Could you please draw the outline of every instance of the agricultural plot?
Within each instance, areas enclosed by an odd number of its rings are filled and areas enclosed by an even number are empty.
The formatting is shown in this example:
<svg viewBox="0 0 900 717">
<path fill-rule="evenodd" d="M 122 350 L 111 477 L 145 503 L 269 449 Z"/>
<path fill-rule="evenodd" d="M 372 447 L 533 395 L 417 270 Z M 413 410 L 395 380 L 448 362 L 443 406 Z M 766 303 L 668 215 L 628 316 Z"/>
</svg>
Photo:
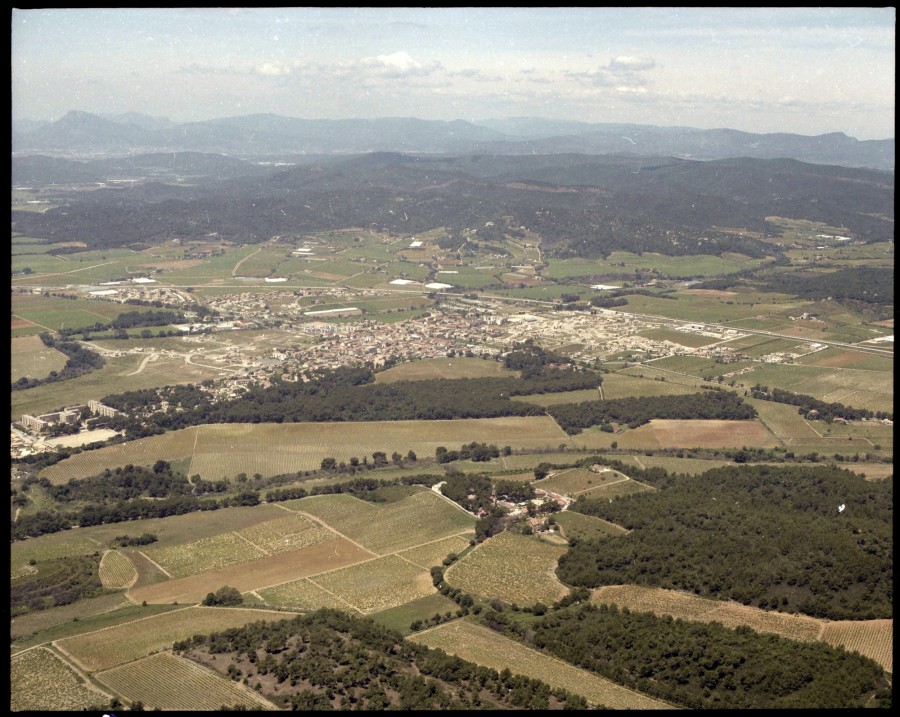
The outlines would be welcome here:
<svg viewBox="0 0 900 717">
<path fill-rule="evenodd" d="M 712 368 L 715 364 L 714 360 L 706 357 L 698 357 L 687 355 L 674 355 L 658 359 L 648 363 L 649 367 L 664 369 L 671 371 L 697 376 Z"/>
<path fill-rule="evenodd" d="M 893 475 L 893 463 L 851 463 L 844 466 L 853 472 L 864 476 L 868 480 L 874 481 L 883 480 Z"/>
<path fill-rule="evenodd" d="M 758 419 L 775 436 L 786 446 L 799 442 L 811 440 L 822 437 L 799 413 L 798 407 L 762 400 L 749 398 L 745 400 L 758 411 Z"/>
<path fill-rule="evenodd" d="M 435 592 L 430 572 L 396 555 L 389 555 L 310 578 L 313 583 L 336 596 L 363 614 L 367 614 L 395 607 Z"/>
<path fill-rule="evenodd" d="M 826 622 L 821 637 L 827 643 L 836 646 L 842 646 L 849 651 L 855 651 L 874 660 L 883 666 L 887 672 L 892 673 L 893 639 L 893 619 L 881 619 L 879 620 Z"/>
<path fill-rule="evenodd" d="M 10 576 L 13 578 L 31 573 L 34 569 L 28 564 L 32 559 L 38 563 L 45 560 L 83 555 L 89 555 L 101 549 L 101 545 L 85 536 L 73 536 L 67 531 L 11 543 L 10 552 Z"/>
<path fill-rule="evenodd" d="M 447 538 L 429 543 L 398 553 L 401 557 L 426 569 L 441 565 L 443 560 L 451 553 L 459 553 L 469 547 L 469 539 L 458 536 Z"/>
<path fill-rule="evenodd" d="M 779 441 L 760 423 L 754 420 L 746 421 L 704 420 L 682 420 L 656 419 L 636 429 L 629 430 L 617 435 L 613 435 L 620 449 L 700 448 L 737 448 L 748 446 L 767 448 L 779 445 Z"/>
<path fill-rule="evenodd" d="M 431 629 L 409 635 L 408 639 L 433 649 L 440 649 L 448 653 L 498 671 L 508 668 L 511 672 L 543 681 L 555 688 L 567 690 L 583 697 L 594 705 L 602 705 L 611 709 L 669 709 L 668 705 L 643 694 L 630 690 L 611 681 L 511 640 L 490 629 L 463 619 L 446 623 Z"/>
<path fill-rule="evenodd" d="M 332 608 L 346 611 L 355 609 L 355 607 L 313 582 L 308 578 L 302 578 L 256 592 L 267 605 L 300 610 L 315 610 L 321 608 Z"/>
<path fill-rule="evenodd" d="M 225 533 L 199 540 L 166 547 L 149 547 L 142 550 L 144 554 L 163 568 L 166 572 L 175 577 L 184 577 L 250 561 L 265 556 L 264 551 L 235 533 Z"/>
<path fill-rule="evenodd" d="M 403 500 L 388 504 L 372 504 L 344 494 L 315 496 L 285 503 L 285 507 L 309 513 L 369 550 L 381 555 L 406 549 L 443 538 L 473 530 L 476 518 L 431 491 L 425 490 Z"/>
<path fill-rule="evenodd" d="M 727 627 L 747 626 L 758 632 L 770 633 L 795 640 L 813 641 L 818 639 L 824 623 L 816 618 L 769 611 L 744 605 L 734 601 L 723 601 L 705 598 L 679 591 L 630 585 L 601 587 L 595 590 L 591 601 L 601 603 L 616 603 L 620 608 L 625 607 L 635 612 L 650 612 L 660 615 L 669 615 L 674 618 L 700 622 L 718 622 Z"/>
<path fill-rule="evenodd" d="M 591 516 L 584 515 L 570 510 L 555 513 L 554 518 L 561 529 L 563 535 L 566 539 L 589 540 L 607 536 L 623 535 L 627 533 L 626 529 L 613 523 Z"/>
<path fill-rule="evenodd" d="M 607 498 L 611 500 L 619 497 L 656 490 L 652 487 L 634 480 L 626 479 L 627 480 L 614 481 L 605 486 L 601 486 L 584 491 L 581 495 L 585 495 L 593 499 L 602 498 Z"/>
<path fill-rule="evenodd" d="M 130 586 L 137 577 L 137 572 L 132 562 L 120 552 L 113 550 L 106 552 L 101 560 L 99 568 L 99 575 L 102 585 L 107 588 L 122 588 Z"/>
<path fill-rule="evenodd" d="M 376 383 L 391 383 L 399 381 L 469 378 L 516 376 L 518 372 L 511 371 L 505 368 L 501 362 L 476 358 L 462 357 L 425 359 L 401 364 L 376 374 Z"/>
<path fill-rule="evenodd" d="M 515 396 L 513 400 L 525 402 L 544 407 L 562 404 L 573 403 L 578 403 L 597 400 L 601 397 L 598 389 L 585 389 L 579 390 L 555 393 L 537 394 L 519 396 Z"/>
<path fill-rule="evenodd" d="M 506 602 L 522 605 L 532 605 L 539 602 L 549 605 L 568 594 L 569 590 L 557 578 L 554 571 L 559 557 L 567 551 L 565 547 L 551 545 L 534 538 L 509 532 L 503 532 L 486 540 L 447 569 L 444 580 L 449 584 L 471 594 L 489 598 L 498 598 Z"/>
<path fill-rule="evenodd" d="M 640 398 L 646 396 L 681 396 L 691 393 L 697 393 L 696 387 L 683 385 L 665 377 L 664 373 L 654 372 L 654 378 L 644 378 L 623 373 L 610 373 L 603 376 L 603 384 L 599 387 L 604 399 L 609 400 L 619 398 Z M 656 377 L 666 379 L 661 381 Z"/>
<path fill-rule="evenodd" d="M 411 449 L 418 455 L 433 455 L 438 446 L 452 447 L 475 441 L 510 446 L 514 449 L 532 449 L 558 445 L 566 440 L 566 435 L 549 416 L 429 421 L 398 421 L 275 424 L 219 424 L 200 427 L 190 471 L 210 480 L 243 472 L 267 476 L 319 468 L 323 458 L 332 457 L 339 461 L 349 461 L 353 456 L 361 458 L 377 451 L 406 453 Z"/>
<path fill-rule="evenodd" d="M 593 490 L 610 484 L 628 480 L 626 476 L 610 469 L 604 469 L 598 473 L 585 468 L 574 468 L 555 472 L 541 480 L 532 482 L 536 488 L 574 497 L 581 493 Z"/>
<path fill-rule="evenodd" d="M 97 674 L 96 678 L 107 687 L 132 702 L 139 701 L 148 709 L 191 711 L 201 710 L 212 711 L 224 707 L 232 708 L 238 705 L 254 710 L 273 710 L 278 708 L 249 688 L 221 676 L 209 669 L 169 652 L 164 652 Z"/>
<path fill-rule="evenodd" d="M 292 515 L 260 523 L 237 532 L 238 536 L 252 544 L 268 555 L 282 553 L 317 544 L 335 538 L 334 533 L 322 527 L 313 521 L 300 515 Z"/>
<path fill-rule="evenodd" d="M 449 612 L 454 615 L 460 607 L 453 601 L 436 592 L 434 592 L 426 596 L 393 608 L 370 614 L 368 617 L 387 628 L 396 630 L 404 634 L 408 634 L 412 623 L 417 620 L 426 621 L 432 618 L 436 614 L 445 615 Z"/>
<path fill-rule="evenodd" d="M 827 348 L 797 359 L 800 364 L 811 366 L 833 368 L 851 368 L 859 370 L 886 372 L 893 372 L 893 358 L 877 356 L 856 351 L 847 351 L 835 348 Z"/>
<path fill-rule="evenodd" d="M 55 645 L 71 658 L 83 669 L 94 672 L 107 669 L 170 648 L 173 642 L 183 640 L 193 635 L 225 630 L 259 620 L 272 621 L 282 620 L 290 616 L 285 613 L 253 609 L 189 607 L 164 614 L 137 620 L 128 623 L 57 641 Z"/>
<path fill-rule="evenodd" d="M 542 462 L 566 464 L 574 463 L 579 457 L 577 454 L 573 455 L 565 451 L 551 451 L 553 452 L 527 453 L 518 455 L 502 456 L 502 462 L 507 469 L 514 470 L 532 469 Z"/>
<path fill-rule="evenodd" d="M 145 600 L 149 603 L 197 603 L 208 594 L 228 585 L 244 592 L 262 589 L 328 571 L 334 570 L 373 558 L 374 554 L 343 538 L 338 538 L 296 550 L 262 558 L 241 564 L 239 568 L 230 567 L 181 578 L 134 587 L 128 591 L 129 598 L 138 603 Z"/>
<path fill-rule="evenodd" d="M 647 468 L 660 467 L 671 473 L 681 473 L 691 475 L 697 475 L 712 469 L 733 464 L 730 460 L 711 460 L 688 458 L 679 458 L 674 456 L 656 455 L 649 456 L 617 455 L 616 459 L 627 465 L 633 465 L 639 468 Z"/>
<path fill-rule="evenodd" d="M 780 388 L 797 393 L 808 395 L 827 402 L 836 402 L 853 407 L 863 407 L 871 410 L 893 411 L 893 374 L 889 371 L 867 371 L 850 368 L 844 368 L 790 365 L 764 365 L 755 369 L 748 377 L 751 382 L 775 388 Z"/>
<path fill-rule="evenodd" d="M 56 349 L 45 346 L 37 335 L 11 339 L 11 383 L 23 377 L 36 378 L 45 378 L 53 371 L 61 371 L 67 361 L 67 356 Z"/>
<path fill-rule="evenodd" d="M 29 613 L 11 619 L 11 637 L 16 640 L 59 625 L 72 622 L 77 618 L 79 622 L 96 615 L 112 611 L 131 604 L 121 592 L 80 600 L 74 603 Z"/>
<path fill-rule="evenodd" d="M 674 300 L 641 295 L 627 295 L 628 305 L 623 309 L 628 312 L 651 314 L 691 322 L 716 322 L 733 324 L 733 322 L 759 315 L 761 307 L 748 304 L 728 303 L 721 301 L 710 301 L 709 297 L 695 296 L 680 292 Z M 784 309 L 784 305 L 778 305 L 778 310 Z M 785 323 L 783 317 L 779 323 Z"/>
<path fill-rule="evenodd" d="M 66 664 L 62 659 L 46 648 L 37 648 L 12 657 L 10 665 L 10 710 L 14 712 L 21 711 L 73 711 L 84 710 L 91 706 L 108 703 L 110 696 L 91 685 Z"/>
<path fill-rule="evenodd" d="M 695 333 L 660 328 L 658 329 L 650 329 L 639 332 L 639 335 L 658 341 L 666 341 L 677 344 L 684 347 L 695 348 L 709 345 L 721 341 L 717 338 Z"/>
</svg>

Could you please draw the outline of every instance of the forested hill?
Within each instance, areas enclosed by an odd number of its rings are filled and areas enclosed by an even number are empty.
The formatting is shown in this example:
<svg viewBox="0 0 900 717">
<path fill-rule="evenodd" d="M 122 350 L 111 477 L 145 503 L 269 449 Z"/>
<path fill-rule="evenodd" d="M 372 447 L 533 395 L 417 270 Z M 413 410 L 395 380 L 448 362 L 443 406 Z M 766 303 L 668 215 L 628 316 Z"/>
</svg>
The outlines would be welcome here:
<svg viewBox="0 0 900 717">
<path fill-rule="evenodd" d="M 838 620 L 892 618 L 892 481 L 870 482 L 855 473 L 834 467 L 762 466 L 722 467 L 696 476 L 674 476 L 654 481 L 657 491 L 611 501 L 581 497 L 570 509 L 620 524 L 632 531 L 626 536 L 580 542 L 559 560 L 558 574 L 565 583 L 588 587 L 628 583 L 688 591 L 708 597 L 734 600 L 759 607 Z"/>
<path fill-rule="evenodd" d="M 252 244 L 281 236 L 357 225 L 405 235 L 444 226 L 455 236 L 472 229 L 489 239 L 530 230 L 539 235 L 547 256 L 608 256 L 612 251 L 655 252 L 670 255 L 740 253 L 757 258 L 774 252 L 774 248 L 750 235 L 777 236 L 779 230 L 765 219 L 774 216 L 824 222 L 861 241 L 884 241 L 893 238 L 893 174 L 875 171 L 810 165 L 790 160 L 731 159 L 707 162 L 628 156 L 507 157 L 498 155 L 439 157 L 430 155 L 373 154 L 343 161 L 260 171 L 258 167 L 192 157 L 190 163 L 205 173 L 218 166 L 220 180 L 201 178 L 178 186 L 157 181 L 160 158 L 146 159 L 146 181 L 123 188 L 101 188 L 90 192 L 53 189 L 57 206 L 42 212 L 13 211 L 13 231 L 54 241 L 84 241 L 89 247 L 104 248 L 179 238 L 203 238 L 214 232 L 223 240 Z M 97 176 L 101 168 L 87 161 L 83 166 L 65 165 L 70 176 Z"/>
</svg>

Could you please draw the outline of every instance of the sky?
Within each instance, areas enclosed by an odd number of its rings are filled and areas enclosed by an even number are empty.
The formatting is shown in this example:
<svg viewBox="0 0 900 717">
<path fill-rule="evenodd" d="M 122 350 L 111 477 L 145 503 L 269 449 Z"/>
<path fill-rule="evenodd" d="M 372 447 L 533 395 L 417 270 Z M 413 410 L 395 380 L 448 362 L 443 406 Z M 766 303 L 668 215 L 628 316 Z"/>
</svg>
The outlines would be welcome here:
<svg viewBox="0 0 900 717">
<path fill-rule="evenodd" d="M 477 121 L 514 117 L 734 129 L 757 133 L 786 132 L 808 135 L 842 132 L 858 139 L 883 139 L 895 136 L 895 8 L 522 8 L 211 8 L 13 9 L 11 20 L 12 118 L 55 121 L 72 109 L 106 115 L 133 112 L 185 122 L 262 113 L 311 119 L 399 117 Z"/>
</svg>

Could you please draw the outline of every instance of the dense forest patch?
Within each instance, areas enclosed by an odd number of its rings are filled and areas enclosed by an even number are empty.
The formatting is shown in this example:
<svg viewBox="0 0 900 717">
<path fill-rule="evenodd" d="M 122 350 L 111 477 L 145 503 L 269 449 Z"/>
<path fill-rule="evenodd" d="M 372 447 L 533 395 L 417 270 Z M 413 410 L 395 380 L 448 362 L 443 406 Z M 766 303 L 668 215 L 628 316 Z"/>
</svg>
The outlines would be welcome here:
<svg viewBox="0 0 900 717">
<path fill-rule="evenodd" d="M 661 490 L 611 501 L 580 498 L 571 509 L 617 523 L 632 531 L 628 535 L 578 542 L 560 559 L 558 574 L 568 584 L 590 587 L 628 583 L 690 591 L 700 595 L 735 600 L 748 605 L 833 619 L 868 619 L 892 617 L 892 482 L 874 483 L 838 467 L 746 466 L 717 468 L 697 476 L 670 476 L 668 480 L 654 482 Z"/>
</svg>

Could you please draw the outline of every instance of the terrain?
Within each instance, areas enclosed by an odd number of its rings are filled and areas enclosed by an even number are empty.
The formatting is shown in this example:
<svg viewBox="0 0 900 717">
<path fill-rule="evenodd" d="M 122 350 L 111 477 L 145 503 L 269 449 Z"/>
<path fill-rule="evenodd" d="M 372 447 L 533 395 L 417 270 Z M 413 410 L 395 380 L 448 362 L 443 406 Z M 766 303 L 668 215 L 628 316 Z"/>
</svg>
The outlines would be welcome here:
<svg viewBox="0 0 900 717">
<path fill-rule="evenodd" d="M 403 122 L 315 126 L 264 115 L 185 127 L 138 117 L 70 116 L 14 136 L 11 238 L 11 676 L 15 710 L 122 709 L 595 708 L 849 708 L 890 705 L 892 676 L 893 166 L 865 154 L 885 147 L 838 138 L 768 137 L 640 127 L 554 126 L 528 119 L 489 126 Z M 608 142 L 626 132 L 648 154 L 623 153 Z M 155 144 L 178 134 L 193 144 L 159 153 Z M 275 130 L 297 134 L 274 155 L 268 139 Z M 851 146 L 856 159 L 839 161 L 837 146 Z"/>
</svg>

